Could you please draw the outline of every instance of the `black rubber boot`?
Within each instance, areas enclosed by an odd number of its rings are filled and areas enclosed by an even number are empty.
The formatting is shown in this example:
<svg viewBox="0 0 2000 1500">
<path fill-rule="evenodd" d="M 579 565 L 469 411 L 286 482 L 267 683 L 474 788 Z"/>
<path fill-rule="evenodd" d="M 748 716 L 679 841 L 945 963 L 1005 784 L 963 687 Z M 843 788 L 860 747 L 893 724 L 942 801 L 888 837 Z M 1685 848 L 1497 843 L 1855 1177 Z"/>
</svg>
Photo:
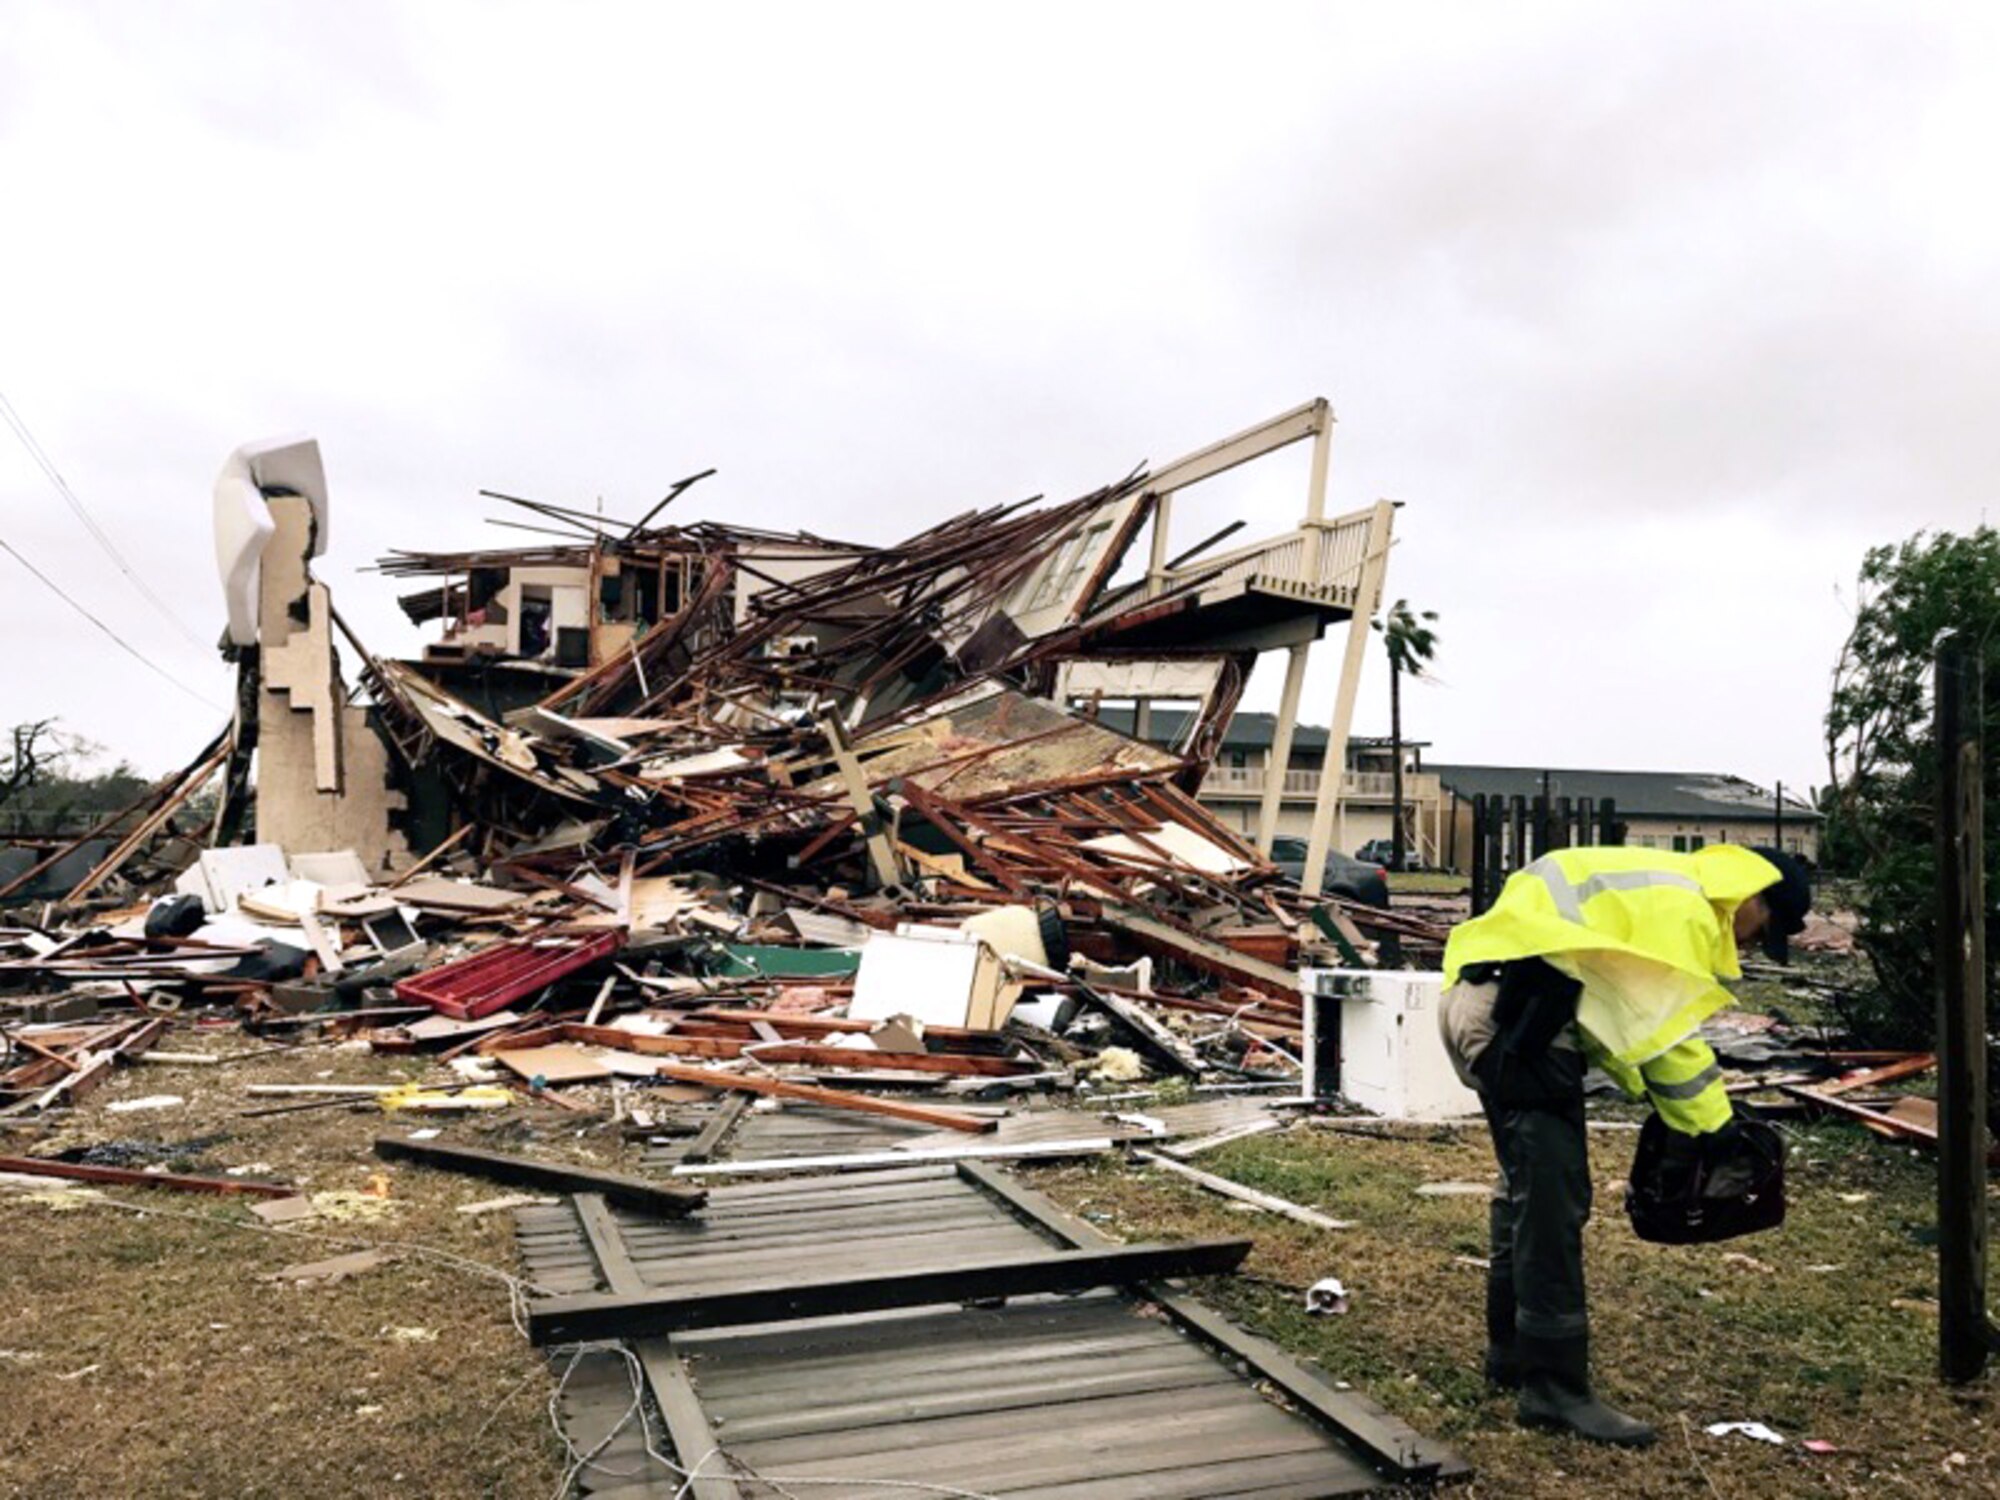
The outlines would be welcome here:
<svg viewBox="0 0 2000 1500">
<path fill-rule="evenodd" d="M 1516 1302 L 1510 1269 L 1497 1274 L 1489 1273 L 1486 1292 L 1486 1322 L 1488 1342 L 1484 1368 L 1485 1378 L 1489 1385 L 1505 1390 L 1518 1390 L 1522 1382 L 1522 1372 L 1516 1332 Z"/>
<path fill-rule="evenodd" d="M 1523 1375 L 1517 1413 L 1523 1426 L 1566 1432 L 1597 1442 L 1624 1447 L 1646 1447 L 1656 1442 L 1655 1429 L 1602 1403 L 1593 1395 L 1588 1374 L 1588 1336 L 1550 1339 L 1521 1334 L 1516 1337 Z"/>
</svg>

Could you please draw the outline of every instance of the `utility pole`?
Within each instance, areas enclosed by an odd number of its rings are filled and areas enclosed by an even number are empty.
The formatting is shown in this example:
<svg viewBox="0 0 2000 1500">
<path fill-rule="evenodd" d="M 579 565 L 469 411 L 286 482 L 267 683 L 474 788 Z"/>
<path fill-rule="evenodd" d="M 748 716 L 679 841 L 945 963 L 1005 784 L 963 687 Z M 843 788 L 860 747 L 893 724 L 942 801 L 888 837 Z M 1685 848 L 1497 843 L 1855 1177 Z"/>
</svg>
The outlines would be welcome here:
<svg viewBox="0 0 2000 1500">
<path fill-rule="evenodd" d="M 1774 798 L 1774 835 L 1773 848 L 1782 851 L 1784 847 L 1784 838 L 1783 815 L 1784 811 L 1783 792 L 1783 784 L 1781 780 L 1775 783 Z"/>
<path fill-rule="evenodd" d="M 1941 1377 L 1949 1383 L 1965 1383 L 1980 1376 L 2000 1340 L 1987 1310 L 1987 1024 L 1983 828 L 1982 662 L 1957 631 L 1947 631 L 1936 646 L 1934 709 L 1938 780 L 1937 827 L 1937 923 L 1939 1106 L 1938 1244 Z"/>
</svg>

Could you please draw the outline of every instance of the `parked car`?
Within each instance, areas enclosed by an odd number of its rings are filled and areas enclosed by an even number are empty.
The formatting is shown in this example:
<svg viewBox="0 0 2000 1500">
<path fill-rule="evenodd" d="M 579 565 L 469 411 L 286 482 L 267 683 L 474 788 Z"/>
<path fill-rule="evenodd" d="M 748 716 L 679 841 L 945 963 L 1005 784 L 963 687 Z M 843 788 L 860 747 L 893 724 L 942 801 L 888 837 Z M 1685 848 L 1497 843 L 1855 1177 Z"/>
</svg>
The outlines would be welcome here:
<svg viewBox="0 0 2000 1500">
<path fill-rule="evenodd" d="M 1356 851 L 1355 857 L 1363 863 L 1376 864 L 1386 869 L 1397 868 L 1394 857 L 1393 839 L 1379 838 L 1369 841 Z M 1400 868 L 1405 871 L 1415 871 L 1423 868 L 1421 857 L 1413 847 L 1406 846 Z"/>
<path fill-rule="evenodd" d="M 1326 857 L 1322 887 L 1324 892 L 1384 908 L 1390 905 L 1385 871 L 1381 865 L 1355 859 L 1336 851 L 1330 851 Z M 1279 835 L 1272 840 L 1271 860 L 1293 880 L 1303 882 L 1308 846 L 1306 839 Z"/>
</svg>

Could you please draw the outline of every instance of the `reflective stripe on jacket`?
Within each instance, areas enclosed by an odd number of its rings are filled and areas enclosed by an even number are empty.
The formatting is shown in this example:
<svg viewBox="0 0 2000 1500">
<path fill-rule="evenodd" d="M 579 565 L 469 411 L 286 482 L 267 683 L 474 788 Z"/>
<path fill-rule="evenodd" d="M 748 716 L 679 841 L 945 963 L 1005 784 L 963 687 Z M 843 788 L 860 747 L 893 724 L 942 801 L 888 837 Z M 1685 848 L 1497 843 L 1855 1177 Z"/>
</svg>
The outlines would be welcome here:
<svg viewBox="0 0 2000 1500">
<path fill-rule="evenodd" d="M 1779 871 L 1764 858 L 1738 846 L 1714 845 L 1689 855 L 1637 848 L 1582 848 L 1553 851 L 1512 875 L 1491 910 L 1452 931 L 1445 952 L 1446 984 L 1454 983 L 1464 965 L 1542 957 L 1584 983 L 1577 1019 L 1593 1051 L 1608 1070 L 1627 1074 L 1670 1052 L 1730 999 L 1717 980 L 1740 976 L 1733 931 L 1734 910 L 1744 900 L 1778 881 Z"/>
<path fill-rule="evenodd" d="M 1645 1097 L 1669 1128 L 1686 1135 L 1701 1135 L 1721 1129 L 1730 1122 L 1734 1112 L 1717 1059 L 1707 1043 L 1691 1035 L 1635 1069 L 1603 1057 L 1593 1057 L 1633 1098 Z"/>
</svg>

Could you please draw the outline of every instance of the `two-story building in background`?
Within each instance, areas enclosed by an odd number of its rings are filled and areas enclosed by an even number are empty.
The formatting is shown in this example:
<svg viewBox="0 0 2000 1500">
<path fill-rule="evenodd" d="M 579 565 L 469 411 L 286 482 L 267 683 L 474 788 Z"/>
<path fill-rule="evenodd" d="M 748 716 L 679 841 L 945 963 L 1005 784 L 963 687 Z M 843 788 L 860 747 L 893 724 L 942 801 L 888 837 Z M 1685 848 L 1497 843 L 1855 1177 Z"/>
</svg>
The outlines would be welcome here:
<svg viewBox="0 0 2000 1500">
<path fill-rule="evenodd" d="M 1468 871 L 1473 797 L 1612 800 L 1628 845 L 1686 852 L 1716 842 L 1775 845 L 1817 862 L 1822 816 L 1806 801 L 1724 773 L 1598 770 L 1424 762 L 1425 742 L 1404 742 L 1403 799 L 1406 843 L 1428 867 Z M 1283 776 L 1277 835 L 1306 836 L 1325 767 L 1327 732 L 1317 725 L 1297 726 L 1288 765 L 1277 773 L 1270 760 L 1276 718 L 1260 711 L 1233 715 L 1199 798 L 1230 826 L 1254 838 L 1261 799 L 1273 773 Z M 1393 751 L 1389 740 L 1356 736 L 1348 740 L 1333 846 L 1351 854 L 1365 843 L 1392 837 Z M 1160 744 L 1174 744 L 1186 727 L 1186 713 L 1155 708 L 1148 736 Z M 1101 715 L 1108 724 L 1130 733 L 1132 710 L 1106 705 Z"/>
</svg>

